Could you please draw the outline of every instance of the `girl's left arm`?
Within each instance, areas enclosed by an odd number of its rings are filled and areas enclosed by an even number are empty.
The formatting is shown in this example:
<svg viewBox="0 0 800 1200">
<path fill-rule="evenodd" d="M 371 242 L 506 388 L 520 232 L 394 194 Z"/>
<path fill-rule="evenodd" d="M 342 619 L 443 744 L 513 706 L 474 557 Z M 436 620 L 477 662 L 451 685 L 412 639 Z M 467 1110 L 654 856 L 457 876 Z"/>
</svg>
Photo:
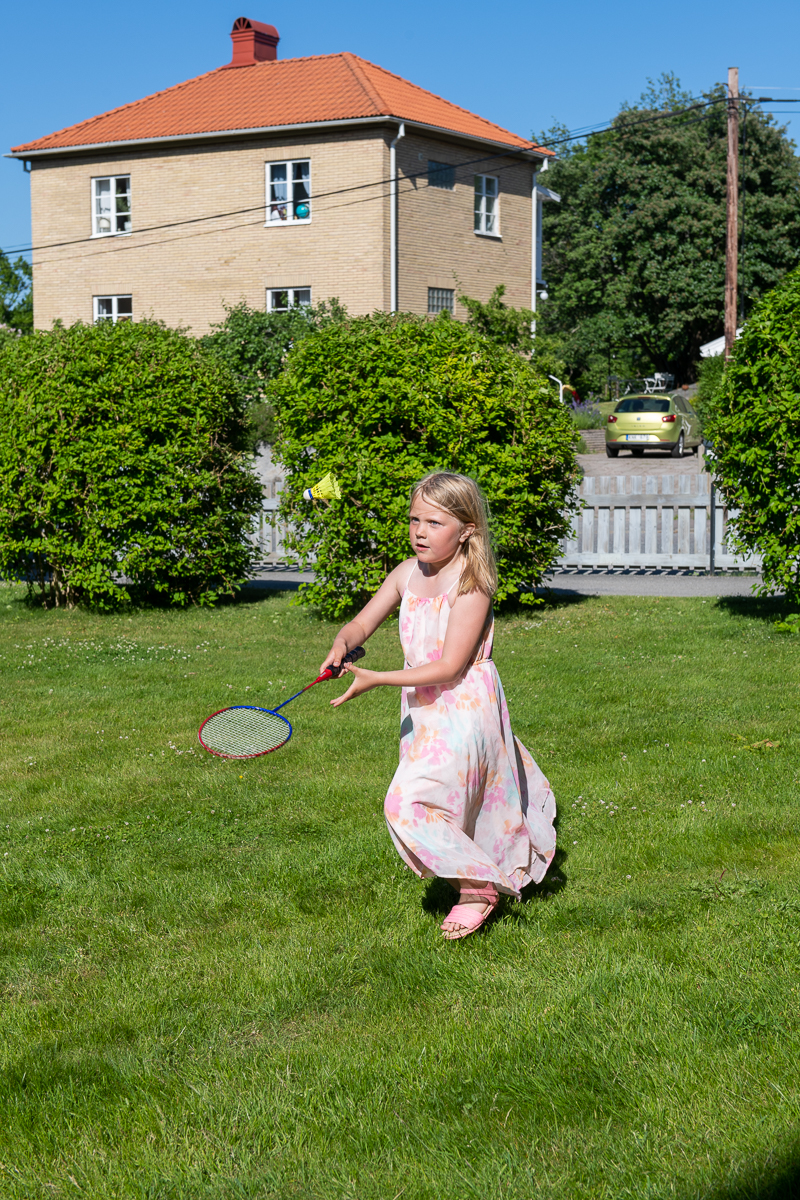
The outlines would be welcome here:
<svg viewBox="0 0 800 1200">
<path fill-rule="evenodd" d="M 459 678 L 474 654 L 484 632 L 491 607 L 491 598 L 480 591 L 457 596 L 450 616 L 441 658 L 421 667 L 396 671 L 373 671 L 346 663 L 342 671 L 353 675 L 353 681 L 347 691 L 330 703 L 335 707 L 378 686 L 414 687 L 443 685 Z"/>
</svg>

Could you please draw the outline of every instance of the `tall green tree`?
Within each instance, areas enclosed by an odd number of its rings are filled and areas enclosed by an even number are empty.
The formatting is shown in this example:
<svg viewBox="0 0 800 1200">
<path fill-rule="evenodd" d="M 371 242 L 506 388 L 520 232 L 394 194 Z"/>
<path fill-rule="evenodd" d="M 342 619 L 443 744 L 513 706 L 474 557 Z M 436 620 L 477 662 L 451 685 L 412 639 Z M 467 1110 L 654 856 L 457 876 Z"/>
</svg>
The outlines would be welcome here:
<svg viewBox="0 0 800 1200">
<path fill-rule="evenodd" d="M 0 324 L 22 332 L 30 332 L 33 326 L 32 271 L 30 264 L 20 256 L 12 263 L 6 253 L 0 249 Z"/>
<path fill-rule="evenodd" d="M 697 101 L 683 91 L 674 75 L 665 75 L 644 93 L 638 106 L 623 105 L 610 130 L 588 136 L 584 143 L 557 145 L 559 158 L 548 172 L 547 183 L 561 194 L 561 205 L 549 205 L 543 232 L 543 267 L 550 297 L 538 314 L 543 330 L 564 339 L 567 357 L 582 387 L 598 387 L 609 373 L 641 375 L 656 370 L 673 372 L 681 381 L 693 378 L 701 344 L 723 333 L 726 222 L 726 111 L 724 86 L 719 84 Z M 746 311 L 800 261 L 800 167 L 785 129 L 750 101 L 740 131 L 741 242 L 740 285 Z M 558 143 L 566 131 L 558 127 L 539 136 L 545 144 Z"/>
</svg>

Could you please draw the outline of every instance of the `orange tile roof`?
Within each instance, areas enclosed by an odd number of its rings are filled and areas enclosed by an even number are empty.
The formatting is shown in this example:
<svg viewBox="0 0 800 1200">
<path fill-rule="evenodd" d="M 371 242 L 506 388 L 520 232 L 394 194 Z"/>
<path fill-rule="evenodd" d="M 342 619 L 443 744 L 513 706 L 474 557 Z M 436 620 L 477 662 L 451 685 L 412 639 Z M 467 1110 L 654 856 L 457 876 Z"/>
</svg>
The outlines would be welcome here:
<svg viewBox="0 0 800 1200">
<path fill-rule="evenodd" d="M 329 55 L 261 62 L 237 68 L 224 67 L 23 145 L 11 148 L 13 153 L 59 150 L 79 147 L 311 123 L 388 116 L 519 149 L 539 149 L 535 144 L 349 52 Z"/>
</svg>

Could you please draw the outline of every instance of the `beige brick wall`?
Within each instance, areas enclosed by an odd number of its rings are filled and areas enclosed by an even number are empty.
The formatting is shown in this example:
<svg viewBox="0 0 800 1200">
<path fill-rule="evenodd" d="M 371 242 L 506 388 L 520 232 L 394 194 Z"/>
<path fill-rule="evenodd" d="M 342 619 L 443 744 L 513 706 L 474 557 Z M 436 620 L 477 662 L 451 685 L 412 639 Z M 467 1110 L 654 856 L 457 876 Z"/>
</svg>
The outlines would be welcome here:
<svg viewBox="0 0 800 1200">
<path fill-rule="evenodd" d="M 385 184 L 387 152 L 381 129 L 366 134 L 356 132 L 305 140 L 272 138 L 240 143 L 112 155 L 34 163 L 31 179 L 33 239 L 36 246 L 91 237 L 91 180 L 98 175 L 130 174 L 133 234 L 34 252 L 34 299 L 36 328 L 48 328 L 57 317 L 67 323 L 93 320 L 93 295 L 133 294 L 134 318 L 153 316 L 172 326 L 185 325 L 198 335 L 224 317 L 224 306 L 243 301 L 263 310 L 268 287 L 311 287 L 314 302 L 336 296 L 354 313 L 365 313 L 388 304 L 388 202 Z M 311 159 L 312 221 L 302 225 L 265 225 L 265 164 L 285 158 Z M 241 209 L 254 211 L 147 232 L 148 228 Z"/>
<path fill-rule="evenodd" d="M 54 321 L 93 320 L 93 296 L 132 294 L 134 319 L 151 316 L 200 334 L 224 317 L 224 306 L 242 301 L 263 310 L 268 288 L 311 287 L 314 302 L 337 296 L 354 315 L 389 307 L 389 144 L 397 125 L 325 132 L 304 139 L 274 137 L 34 161 L 31 179 L 33 236 L 35 246 L 69 242 L 77 244 L 38 249 L 33 255 L 35 327 L 48 329 Z M 491 158 L 479 169 L 473 161 L 492 151 L 411 133 L 398 144 L 399 194 L 399 308 L 426 314 L 429 287 L 462 288 L 468 294 L 485 300 L 497 283 L 506 283 L 508 302 L 521 307 L 530 304 L 531 165 L 508 158 Z M 265 225 L 265 164 L 287 158 L 311 159 L 312 219 L 308 225 Z M 91 233 L 91 183 L 94 176 L 130 174 L 133 235 L 89 240 Z M 477 169 L 500 177 L 500 238 L 477 237 L 473 231 L 473 173 Z M 459 164 L 454 191 L 427 187 L 427 159 Z M 233 215 L 153 229 L 222 213 Z"/>
<path fill-rule="evenodd" d="M 506 284 L 505 301 L 516 307 L 531 307 L 531 197 L 533 181 L 533 164 L 506 156 L 495 156 L 490 148 L 467 147 L 411 133 L 398 144 L 399 191 L 399 309 L 426 313 L 428 287 L 448 288 L 486 301 L 497 284 Z M 499 237 L 478 236 L 474 231 L 474 173 L 493 175 L 499 179 Z M 427 186 L 427 160 L 451 164 L 457 167 L 454 190 Z M 456 315 L 463 318 L 466 312 L 457 304 Z"/>
</svg>

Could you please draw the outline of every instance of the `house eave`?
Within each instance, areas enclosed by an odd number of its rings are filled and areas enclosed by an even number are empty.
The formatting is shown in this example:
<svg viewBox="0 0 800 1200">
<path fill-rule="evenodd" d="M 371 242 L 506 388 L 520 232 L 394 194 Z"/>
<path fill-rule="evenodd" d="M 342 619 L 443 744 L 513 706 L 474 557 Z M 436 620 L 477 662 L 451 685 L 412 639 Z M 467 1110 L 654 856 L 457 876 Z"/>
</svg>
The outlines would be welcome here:
<svg viewBox="0 0 800 1200">
<path fill-rule="evenodd" d="M 553 156 L 551 151 L 529 147 L 518 147 L 499 141 L 468 134 L 460 131 L 409 120 L 389 114 L 375 116 L 222 130 L 212 130 L 188 134 L 90 143 L 71 146 L 42 148 L 35 150 L 13 150 L 2 157 L 25 161 L 90 153 L 101 154 L 128 149 L 145 149 L 151 146 L 166 146 L 250 137 L 266 134 L 287 134 L 328 129 L 371 126 L 405 121 L 406 127 L 459 139 L 472 144 L 496 147 L 504 153 L 540 162 Z"/>
</svg>

